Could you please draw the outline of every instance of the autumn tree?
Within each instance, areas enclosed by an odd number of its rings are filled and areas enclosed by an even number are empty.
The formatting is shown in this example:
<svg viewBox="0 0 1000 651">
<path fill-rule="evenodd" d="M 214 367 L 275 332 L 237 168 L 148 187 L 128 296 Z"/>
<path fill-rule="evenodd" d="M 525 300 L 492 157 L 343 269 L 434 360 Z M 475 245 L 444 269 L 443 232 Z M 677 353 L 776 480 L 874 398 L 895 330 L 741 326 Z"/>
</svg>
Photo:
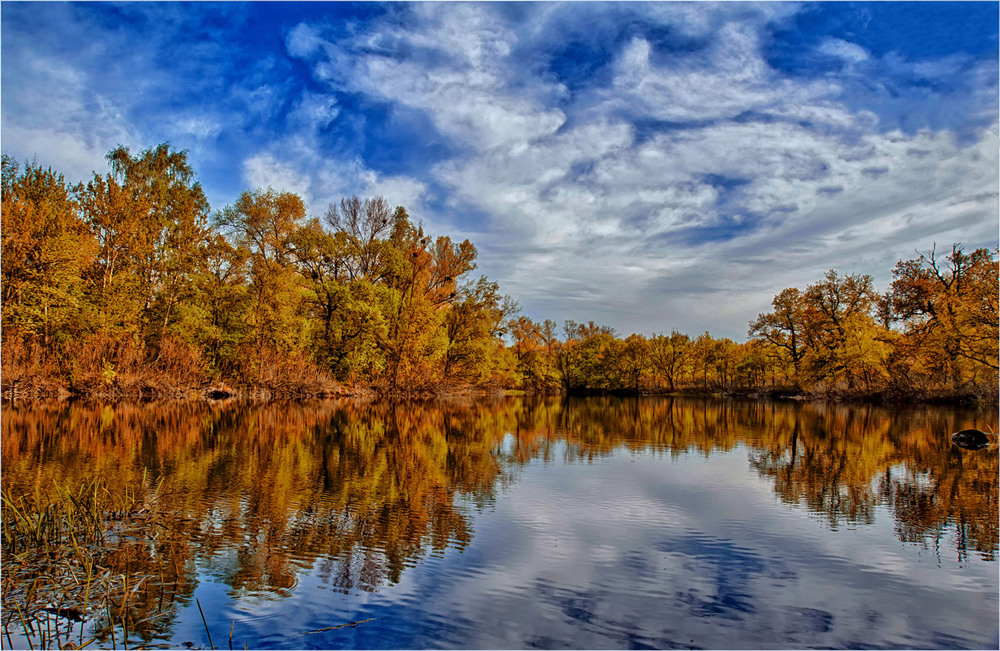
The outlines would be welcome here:
<svg viewBox="0 0 1000 651">
<path fill-rule="evenodd" d="M 130 197 L 114 175 L 95 175 L 87 184 L 79 184 L 75 190 L 82 212 L 97 245 L 96 255 L 92 267 L 86 274 L 90 299 L 97 313 L 95 328 L 115 338 L 127 337 L 139 340 L 144 330 L 144 322 L 148 321 L 144 312 L 147 289 L 143 284 L 143 277 L 139 270 L 140 260 L 149 258 L 151 245 L 148 230 L 143 223 L 148 210 L 148 203 L 140 197 Z"/>
<path fill-rule="evenodd" d="M 398 208 L 393 215 L 393 224 L 388 241 L 399 253 L 399 262 L 386 281 L 394 291 L 388 317 L 389 334 L 387 339 L 388 367 L 388 386 L 393 389 L 403 383 L 428 381 L 433 374 L 434 366 L 442 356 L 447 344 L 446 336 L 438 336 L 446 309 L 458 299 L 458 284 L 463 276 L 475 268 L 476 250 L 468 239 L 455 245 L 448 236 L 440 236 L 435 240 L 424 234 L 422 227 L 413 225 L 404 209 Z"/>
<path fill-rule="evenodd" d="M 237 373 L 239 368 L 239 345 L 253 334 L 245 317 L 250 308 L 251 297 L 248 291 L 250 265 L 248 248 L 236 246 L 220 233 L 214 232 L 205 242 L 202 262 L 192 275 L 193 292 L 190 299 L 179 304 L 176 309 L 176 316 L 169 329 L 198 344 L 204 352 L 210 373 L 229 375 Z"/>
<path fill-rule="evenodd" d="M 768 342 L 780 353 L 787 356 L 793 367 L 797 379 L 806 349 L 805 332 L 805 311 L 804 298 L 797 288 L 788 288 L 776 295 L 772 301 L 773 312 L 762 313 L 750 324 L 748 333 L 750 337 L 756 337 Z"/>
<path fill-rule="evenodd" d="M 674 329 L 669 336 L 661 334 L 655 336 L 649 340 L 650 360 L 653 367 L 667 379 L 669 390 L 674 391 L 682 374 L 688 366 L 692 351 L 692 343 L 689 336 L 681 333 Z"/>
<path fill-rule="evenodd" d="M 538 323 L 523 315 L 509 321 L 508 328 L 516 361 L 516 369 L 520 387 L 537 391 L 546 391 L 559 387 L 559 380 L 555 364 L 557 347 L 559 343 L 555 333 L 556 323 L 550 320 Z"/>
<path fill-rule="evenodd" d="M 637 393 L 642 389 L 650 368 L 650 345 L 648 340 L 640 334 L 631 334 L 622 341 L 610 363 L 617 367 L 618 380 L 614 388 L 625 389 Z"/>
<path fill-rule="evenodd" d="M 62 175 L 33 163 L 25 164 L 23 170 L 13 158 L 2 156 L 2 228 L 0 234 L 2 245 L 2 308 L 4 333 L 15 327 L 27 334 L 39 337 L 45 346 L 54 337 L 58 339 L 81 333 L 89 327 L 83 274 L 92 261 L 97 247 Z"/>
<path fill-rule="evenodd" d="M 190 290 L 190 276 L 200 262 L 206 237 L 209 206 L 184 152 L 173 150 L 165 143 L 133 155 L 127 147 L 119 146 L 106 156 L 112 172 L 102 176 L 95 173 L 89 182 L 77 186 L 74 191 L 98 246 L 96 264 L 90 275 L 94 301 L 103 317 L 101 327 L 113 335 L 129 332 L 147 342 L 155 342 L 170 322 L 174 310 Z"/>
<path fill-rule="evenodd" d="M 707 330 L 692 342 L 691 349 L 692 371 L 696 380 L 700 376 L 700 383 L 703 389 L 708 389 L 710 385 L 709 378 L 714 376 L 717 348 L 715 340 Z"/>
<path fill-rule="evenodd" d="M 565 341 L 558 346 L 556 356 L 557 365 L 564 387 L 567 391 L 588 390 L 607 390 L 624 388 L 625 376 L 630 372 L 625 369 L 632 362 L 627 357 L 633 353 L 639 354 L 637 349 L 626 353 L 623 348 L 623 341 L 617 338 L 614 329 L 608 326 L 599 325 L 592 321 L 585 324 L 567 320 L 564 324 Z"/>
<path fill-rule="evenodd" d="M 766 384 L 767 374 L 772 363 L 767 350 L 769 345 L 762 341 L 752 340 L 738 345 L 739 352 L 736 367 L 736 376 L 737 382 L 740 386 L 753 388 L 762 387 Z"/>
<path fill-rule="evenodd" d="M 132 204 L 145 208 L 139 227 L 146 246 L 139 250 L 136 262 L 144 292 L 143 309 L 149 313 L 150 335 L 154 336 L 169 324 L 173 310 L 188 294 L 190 273 L 198 269 L 202 259 L 202 251 L 208 232 L 209 205 L 184 151 L 173 150 L 166 142 L 133 155 L 127 147 L 119 146 L 106 155 L 113 175 Z"/>
<path fill-rule="evenodd" d="M 245 319 L 249 326 L 256 354 L 258 377 L 263 371 L 261 364 L 265 349 L 269 348 L 282 352 L 300 351 L 308 345 L 308 328 L 303 319 L 303 291 L 298 274 L 293 264 L 291 237 L 305 216 L 303 201 L 296 194 L 269 189 L 243 192 L 234 205 L 223 209 L 219 223 L 227 227 L 236 246 L 246 251 L 249 259 L 249 297 Z"/>
<path fill-rule="evenodd" d="M 427 235 L 402 207 L 391 208 L 384 198 L 345 197 L 328 208 L 324 219 L 308 217 L 301 197 L 274 189 L 248 191 L 209 221 L 209 206 L 185 153 L 163 144 L 134 153 L 121 145 L 107 154 L 110 171 L 71 187 L 53 170 L 3 157 L 0 292 L 3 336 L 31 344 L 17 360 L 32 360 L 41 345 L 48 350 L 47 372 L 110 385 L 127 357 L 133 387 L 153 387 L 133 370 L 187 364 L 196 371 L 176 377 L 223 377 L 264 384 L 264 370 L 276 379 L 297 363 L 303 377 L 328 371 L 343 382 L 373 384 L 389 391 L 430 389 L 443 380 L 540 390 L 641 392 L 663 379 L 668 388 L 737 391 L 790 381 L 808 391 L 871 395 L 995 398 L 998 391 L 998 250 L 978 249 L 968 254 L 956 243 L 947 256 L 933 250 L 897 264 L 889 292 L 876 296 L 870 276 L 831 271 L 804 290 L 785 288 L 749 326 L 746 344 L 704 333 L 693 339 L 681 333 L 619 336 L 610 327 L 566 321 L 560 339 L 555 322 L 516 318 L 517 304 L 489 279 L 469 280 L 478 253 L 471 242 Z M 40 374 L 33 362 L 20 365 L 23 378 Z M 85 357 L 88 370 L 76 372 Z"/>
<path fill-rule="evenodd" d="M 506 352 L 501 339 L 507 331 L 507 318 L 517 311 L 517 305 L 507 296 L 501 295 L 497 283 L 489 281 L 483 276 L 475 282 L 466 285 L 459 290 L 460 299 L 451 305 L 445 314 L 444 325 L 447 340 L 444 355 L 443 373 L 445 378 L 455 378 L 472 382 L 477 382 L 487 379 L 498 366 L 498 360 Z"/>
<path fill-rule="evenodd" d="M 899 262 L 893 271 L 894 279 L 885 297 L 888 320 L 901 326 L 905 337 L 903 344 L 910 346 L 928 372 L 945 378 L 953 389 L 977 377 L 996 378 L 998 338 L 998 283 L 997 252 L 979 248 L 968 255 L 959 244 L 955 244 L 950 254 L 941 258 L 934 247 L 929 253 L 920 253 L 918 258 Z"/>
<path fill-rule="evenodd" d="M 834 270 L 829 270 L 823 280 L 808 286 L 803 296 L 805 328 L 804 332 L 809 354 L 810 375 L 813 380 L 836 380 L 846 379 L 849 388 L 853 388 L 855 380 L 847 349 L 852 332 L 857 328 L 876 328 L 872 314 L 875 298 L 871 276 L 856 274 L 841 276 Z"/>
<path fill-rule="evenodd" d="M 347 198 L 342 198 L 338 204 L 330 204 L 326 216 L 327 223 L 341 240 L 342 253 L 341 258 L 344 269 L 350 280 L 366 279 L 375 282 L 382 279 L 388 270 L 386 266 L 386 246 L 385 239 L 397 217 L 384 197 L 379 196 L 362 201 L 357 195 Z"/>
<path fill-rule="evenodd" d="M 741 351 L 740 346 L 728 338 L 723 338 L 714 341 L 712 355 L 716 373 L 720 386 L 727 389 L 732 388 L 736 385 L 737 373 L 741 358 Z"/>
</svg>

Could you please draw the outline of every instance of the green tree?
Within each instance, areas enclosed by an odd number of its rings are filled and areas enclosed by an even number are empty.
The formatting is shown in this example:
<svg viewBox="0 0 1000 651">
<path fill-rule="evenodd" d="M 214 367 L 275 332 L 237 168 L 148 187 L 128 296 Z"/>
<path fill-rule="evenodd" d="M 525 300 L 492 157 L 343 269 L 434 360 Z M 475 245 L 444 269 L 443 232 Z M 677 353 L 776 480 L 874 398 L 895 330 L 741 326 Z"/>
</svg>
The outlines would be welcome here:
<svg viewBox="0 0 1000 651">
<path fill-rule="evenodd" d="M 220 223 L 228 227 L 236 245 L 247 252 L 250 265 L 247 310 L 244 317 L 249 327 L 255 351 L 258 377 L 263 373 L 263 363 L 266 349 L 274 350 L 280 353 L 301 352 L 308 349 L 310 332 L 307 321 L 303 317 L 305 313 L 305 289 L 293 262 L 291 239 L 306 213 L 300 196 L 286 192 L 279 193 L 269 189 L 244 192 L 233 206 L 226 207 L 221 214 Z"/>
<path fill-rule="evenodd" d="M 176 318 L 168 329 L 172 335 L 197 343 L 205 354 L 211 371 L 216 374 L 235 375 L 239 367 L 239 345 L 252 334 L 245 316 L 250 307 L 250 297 L 248 292 L 249 252 L 246 248 L 235 246 L 221 234 L 215 233 L 207 239 L 203 252 L 203 261 L 192 275 L 193 292 L 191 298 L 178 305 Z"/>
<path fill-rule="evenodd" d="M 33 163 L 21 168 L 13 158 L 2 156 L 2 228 L 0 234 L 2 245 L 2 307 L 4 333 L 14 328 L 41 339 L 43 345 L 85 331 L 89 326 L 87 317 L 88 307 L 82 274 L 91 263 L 97 247 L 78 210 L 62 175 Z"/>
</svg>

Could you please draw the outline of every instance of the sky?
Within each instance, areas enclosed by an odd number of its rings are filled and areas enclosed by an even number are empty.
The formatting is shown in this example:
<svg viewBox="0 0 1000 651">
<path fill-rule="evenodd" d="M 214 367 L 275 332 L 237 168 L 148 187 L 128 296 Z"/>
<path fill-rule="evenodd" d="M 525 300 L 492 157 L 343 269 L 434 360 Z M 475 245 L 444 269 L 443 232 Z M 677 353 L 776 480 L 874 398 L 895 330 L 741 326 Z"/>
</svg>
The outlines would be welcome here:
<svg viewBox="0 0 1000 651">
<path fill-rule="evenodd" d="M 165 141 L 186 151 L 214 210 L 223 209 L 248 188 L 298 192 L 313 217 L 344 196 L 381 196 L 407 210 L 431 234 L 470 239 L 479 251 L 478 267 L 534 319 L 592 321 L 614 327 L 620 335 L 680 331 L 746 340 L 747 326 L 783 288 L 814 284 L 828 270 L 871 274 L 879 291 L 888 286 L 895 261 L 960 242 L 968 249 L 998 246 L 1000 166 L 998 2 L 826 3 L 295 3 L 61 3 L 3 2 L 0 6 L 0 144 L 4 153 L 53 167 L 74 182 L 108 170 L 104 154 L 121 143 L 137 152 Z"/>
</svg>

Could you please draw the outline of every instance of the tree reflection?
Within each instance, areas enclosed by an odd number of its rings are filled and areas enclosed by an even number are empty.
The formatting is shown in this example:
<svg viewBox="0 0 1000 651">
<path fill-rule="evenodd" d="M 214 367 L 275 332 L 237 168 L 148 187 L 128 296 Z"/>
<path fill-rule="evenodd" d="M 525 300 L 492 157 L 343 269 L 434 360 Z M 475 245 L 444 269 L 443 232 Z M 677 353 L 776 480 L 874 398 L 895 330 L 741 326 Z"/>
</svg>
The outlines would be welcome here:
<svg viewBox="0 0 1000 651">
<path fill-rule="evenodd" d="M 112 492 L 145 481 L 149 487 L 161 484 L 154 498 L 159 525 L 105 561 L 111 574 L 147 578 L 122 607 L 131 631 L 148 641 L 164 635 L 171 625 L 176 604 L 188 603 L 204 567 L 237 594 L 288 595 L 299 574 L 309 567 L 335 591 L 372 591 L 395 582 L 425 554 L 464 547 L 472 540 L 471 510 L 489 507 L 525 464 L 552 461 L 587 462 L 621 450 L 676 456 L 746 449 L 752 469 L 770 481 L 781 501 L 821 514 L 830 527 L 871 523 L 879 506 L 890 508 L 899 540 L 939 549 L 950 530 L 959 556 L 974 552 L 992 561 L 998 548 L 997 449 L 969 452 L 952 446 L 947 434 L 968 426 L 997 429 L 996 414 L 933 408 L 884 409 L 876 407 L 673 399 L 605 398 L 517 398 L 439 403 L 372 403 L 341 401 L 257 405 L 189 403 L 43 405 L 29 408 L 9 406 L 2 413 L 3 486 L 11 494 L 51 491 L 55 483 L 73 488 L 100 476 Z M 103 621 L 97 631 L 110 632 L 110 621 Z"/>
<path fill-rule="evenodd" d="M 973 414 L 959 410 L 922 408 L 891 410 L 870 406 L 859 407 L 806 405 L 772 420 L 773 430 L 763 446 L 751 446 L 750 462 L 761 475 L 772 479 L 776 493 L 787 503 L 806 505 L 810 510 L 825 515 L 831 526 L 872 523 L 876 505 L 887 504 L 894 515 L 896 532 L 901 541 L 933 545 L 937 550 L 947 527 L 956 527 L 956 551 L 961 558 L 971 549 L 993 561 L 998 546 L 997 449 L 970 453 L 950 444 L 950 432 L 961 429 Z M 978 413 L 983 426 L 995 427 L 995 414 Z"/>
</svg>

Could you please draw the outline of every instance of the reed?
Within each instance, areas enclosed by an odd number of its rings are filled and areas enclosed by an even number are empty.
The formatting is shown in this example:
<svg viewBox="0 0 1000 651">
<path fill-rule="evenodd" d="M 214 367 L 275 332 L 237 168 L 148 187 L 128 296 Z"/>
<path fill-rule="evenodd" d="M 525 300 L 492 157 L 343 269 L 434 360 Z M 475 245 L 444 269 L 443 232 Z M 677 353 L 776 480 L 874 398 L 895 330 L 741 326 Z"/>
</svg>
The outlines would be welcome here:
<svg viewBox="0 0 1000 651">
<path fill-rule="evenodd" d="M 156 498 L 160 485 L 150 486 L 145 473 L 140 484 L 115 492 L 97 478 L 72 488 L 54 482 L 50 489 L 16 493 L 6 489 L 0 490 L 0 518 L 2 522 L 2 565 L 3 637 L 13 649 L 12 630 L 22 636 L 30 648 L 82 648 L 99 636 L 84 643 L 84 630 L 88 622 L 95 624 L 105 612 L 109 623 L 101 635 L 110 634 L 112 645 L 116 647 L 115 627 L 121 628 L 125 645 L 139 617 L 129 600 L 149 578 L 115 562 L 129 547 L 143 544 L 134 533 L 148 530 L 156 521 Z"/>
</svg>

